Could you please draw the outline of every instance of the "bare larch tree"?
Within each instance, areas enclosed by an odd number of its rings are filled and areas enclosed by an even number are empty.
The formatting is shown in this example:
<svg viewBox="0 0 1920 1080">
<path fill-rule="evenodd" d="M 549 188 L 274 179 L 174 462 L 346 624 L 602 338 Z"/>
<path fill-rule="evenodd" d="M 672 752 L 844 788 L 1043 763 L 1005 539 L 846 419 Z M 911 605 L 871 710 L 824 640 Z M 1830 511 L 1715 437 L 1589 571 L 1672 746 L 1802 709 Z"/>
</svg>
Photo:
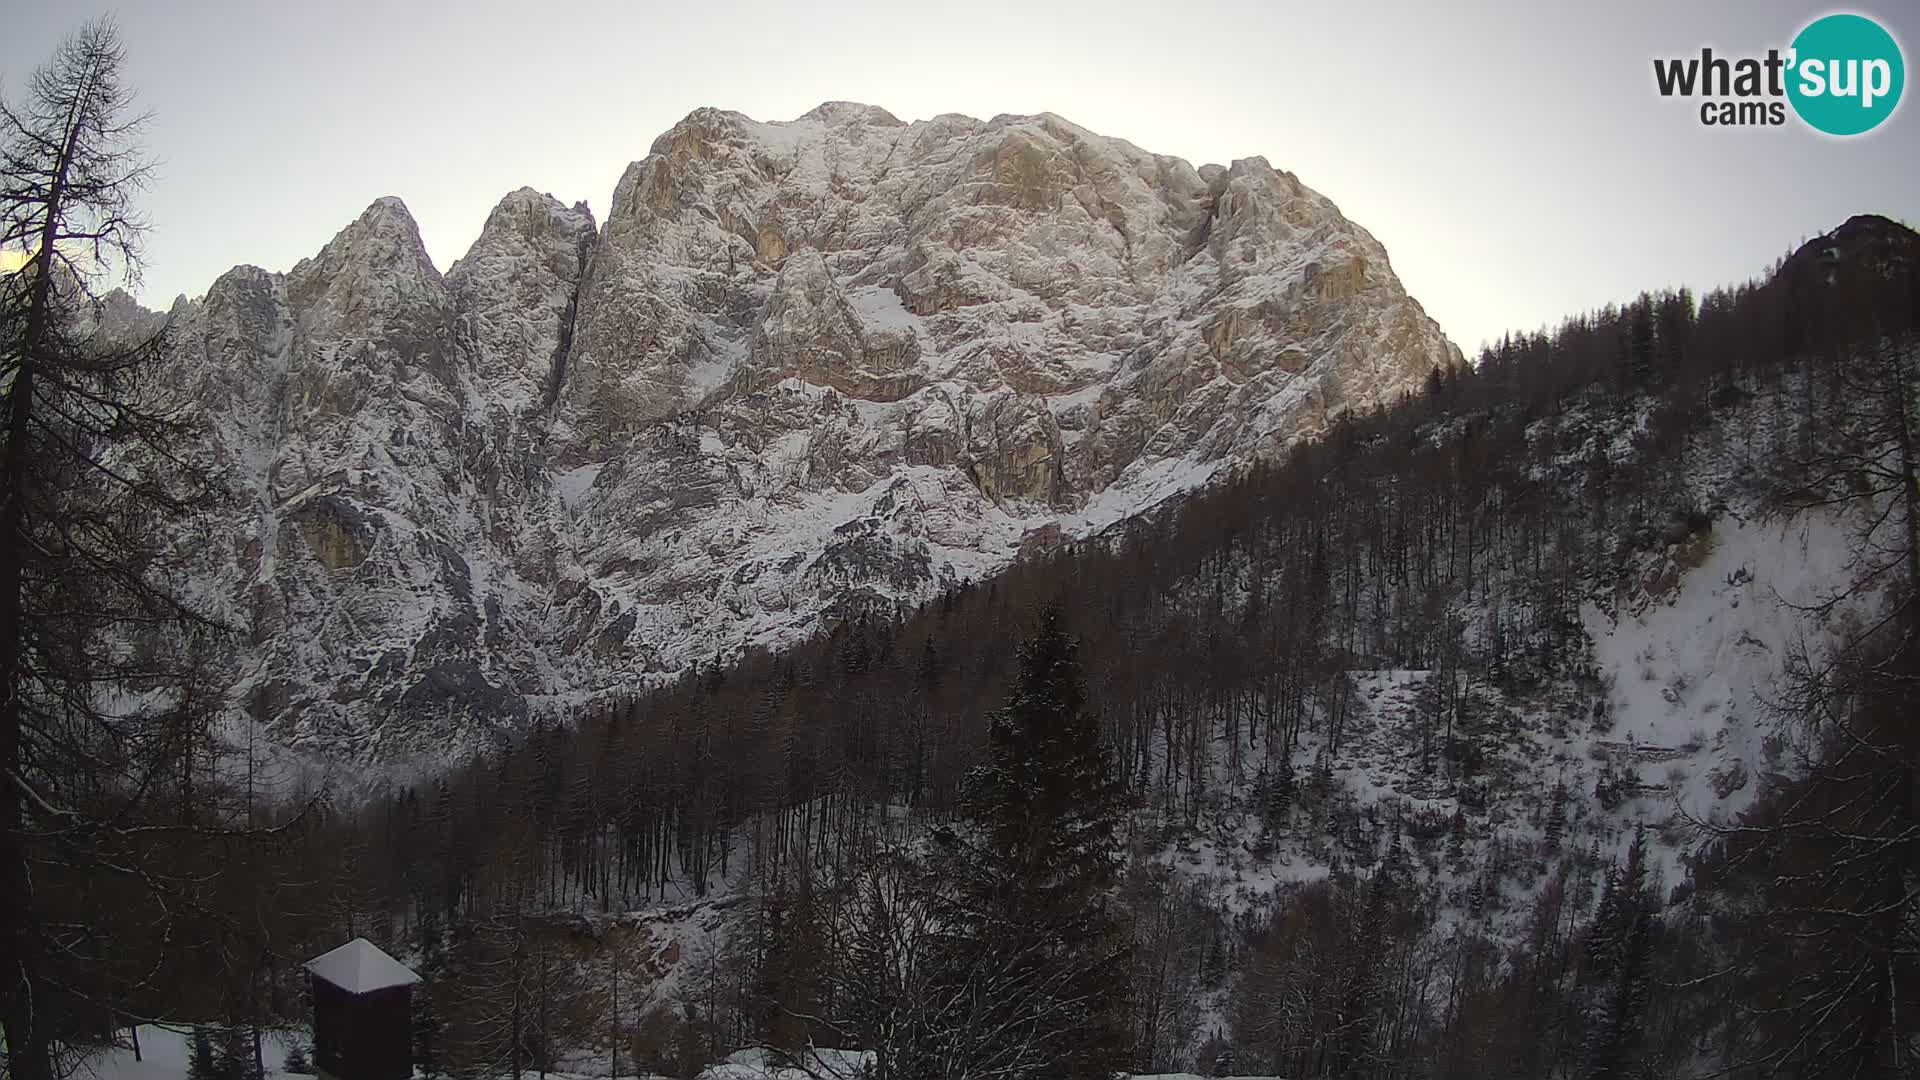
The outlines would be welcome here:
<svg viewBox="0 0 1920 1080">
<path fill-rule="evenodd" d="M 26 83 L 22 100 L 0 103 L 0 250 L 25 258 L 19 269 L 0 277 L 0 1025 L 12 1080 L 50 1080 L 63 1054 L 112 1037 L 118 1007 L 151 972 L 152 950 L 187 945 L 170 932 L 182 884 L 163 863 L 171 836 L 215 823 L 180 811 L 193 742 L 206 738 L 208 719 L 190 678 L 216 625 L 180 599 L 172 584 L 166 524 L 194 515 L 211 497 L 206 479 L 169 449 L 187 428 L 158 401 L 153 374 L 163 354 L 164 327 L 135 330 L 110 317 L 102 289 L 138 274 L 143 226 L 133 203 L 153 172 L 135 140 L 142 117 L 130 115 L 120 38 L 111 21 L 97 21 L 73 33 Z"/>
</svg>

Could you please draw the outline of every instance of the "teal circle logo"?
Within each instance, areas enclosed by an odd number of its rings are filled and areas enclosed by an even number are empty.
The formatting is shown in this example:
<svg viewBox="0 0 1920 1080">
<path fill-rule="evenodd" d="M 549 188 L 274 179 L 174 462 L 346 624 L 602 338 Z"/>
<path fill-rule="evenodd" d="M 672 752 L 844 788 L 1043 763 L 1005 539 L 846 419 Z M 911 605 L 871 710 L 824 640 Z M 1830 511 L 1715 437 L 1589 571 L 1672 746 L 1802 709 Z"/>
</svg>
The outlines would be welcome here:
<svg viewBox="0 0 1920 1080">
<path fill-rule="evenodd" d="M 1897 41 L 1873 19 L 1844 12 L 1821 17 L 1803 28 L 1792 42 L 1787 93 L 1793 108 L 1807 124 L 1819 131 L 1836 136 L 1852 136 L 1870 131 L 1886 120 L 1897 108 L 1904 86 L 1904 60 Z"/>
</svg>

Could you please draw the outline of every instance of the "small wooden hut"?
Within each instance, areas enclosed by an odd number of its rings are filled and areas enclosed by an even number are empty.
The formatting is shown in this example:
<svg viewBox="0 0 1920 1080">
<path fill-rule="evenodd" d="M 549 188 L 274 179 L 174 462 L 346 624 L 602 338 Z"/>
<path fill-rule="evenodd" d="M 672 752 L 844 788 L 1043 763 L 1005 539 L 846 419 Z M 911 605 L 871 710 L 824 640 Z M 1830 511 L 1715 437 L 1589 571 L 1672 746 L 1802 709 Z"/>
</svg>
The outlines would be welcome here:
<svg viewBox="0 0 1920 1080">
<path fill-rule="evenodd" d="M 314 1066 L 321 1077 L 333 1080 L 412 1080 L 412 1041 L 411 988 L 421 977 L 364 938 L 357 938 L 308 962 L 313 1005 Z"/>
</svg>

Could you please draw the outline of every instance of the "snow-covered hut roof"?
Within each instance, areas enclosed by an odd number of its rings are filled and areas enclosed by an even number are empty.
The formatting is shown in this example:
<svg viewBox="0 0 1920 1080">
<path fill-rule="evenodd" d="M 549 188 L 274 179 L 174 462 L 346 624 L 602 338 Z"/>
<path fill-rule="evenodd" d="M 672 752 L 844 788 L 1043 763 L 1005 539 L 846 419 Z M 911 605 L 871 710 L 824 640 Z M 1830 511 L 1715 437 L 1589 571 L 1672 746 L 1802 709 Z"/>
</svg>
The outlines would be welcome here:
<svg viewBox="0 0 1920 1080">
<path fill-rule="evenodd" d="M 308 962 L 305 966 L 313 975 L 350 993 L 359 994 L 421 982 L 419 976 L 362 936 Z"/>
</svg>

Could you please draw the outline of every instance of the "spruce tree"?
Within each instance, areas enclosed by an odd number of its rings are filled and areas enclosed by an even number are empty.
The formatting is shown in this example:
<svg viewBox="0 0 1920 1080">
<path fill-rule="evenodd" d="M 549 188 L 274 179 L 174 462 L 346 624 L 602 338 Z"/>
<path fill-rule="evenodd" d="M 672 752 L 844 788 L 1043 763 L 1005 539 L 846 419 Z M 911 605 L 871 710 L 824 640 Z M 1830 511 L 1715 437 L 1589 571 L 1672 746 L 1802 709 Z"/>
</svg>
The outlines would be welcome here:
<svg viewBox="0 0 1920 1080">
<path fill-rule="evenodd" d="M 1290 757 L 1284 758 L 1275 773 L 1268 792 L 1266 825 L 1270 830 L 1282 828 L 1287 824 L 1293 803 L 1295 779 Z"/>
<path fill-rule="evenodd" d="M 236 1026 L 226 1026 L 221 1028 L 213 1049 L 213 1075 L 219 1080 L 260 1080 L 254 1065 L 253 1054 L 244 1029 Z"/>
<path fill-rule="evenodd" d="M 962 801 L 973 832 L 966 841 L 946 832 L 941 837 L 957 877 L 956 924 L 965 930 L 967 962 L 1001 965 L 1013 957 L 1015 993 L 1007 995 L 1007 1007 L 1023 1014 L 996 1018 L 1006 1029 L 1027 1038 L 1044 1031 L 1045 1060 L 1031 1075 L 1103 1077 L 1128 1067 L 1127 986 L 1118 973 L 1126 971 L 1130 952 L 1108 902 L 1120 872 L 1116 835 L 1128 812 L 1124 794 L 1093 717 L 1086 712 L 1086 692 L 1076 646 L 1051 608 L 1019 653 L 1018 673 L 1005 704 L 989 720 L 989 762 L 969 775 Z"/>
<path fill-rule="evenodd" d="M 1636 828 L 1624 870 L 1611 870 L 1587 940 L 1589 992 L 1594 1002 L 1586 1046 L 1586 1077 L 1596 1080 L 1626 1075 L 1630 1068 L 1650 990 L 1649 968 L 1656 901 L 1647 883 L 1644 825 Z"/>
<path fill-rule="evenodd" d="M 195 1026 L 192 1033 L 187 1075 L 188 1080 L 218 1080 L 218 1071 L 211 1036 L 207 1028 L 203 1026 Z"/>
<path fill-rule="evenodd" d="M 426 1080 L 434 1080 L 445 1075 L 442 1047 L 442 1033 L 444 1025 L 434 1001 L 431 980 L 428 987 L 415 990 L 413 997 L 412 1024 L 412 1038 L 415 1070 Z M 298 1071 L 288 1065 L 288 1071 Z"/>
<path fill-rule="evenodd" d="M 1652 381 L 1655 338 L 1653 311 L 1654 301 L 1649 294 L 1643 292 L 1633 305 L 1627 310 L 1622 344 L 1623 374 L 1623 389 L 1632 390 L 1643 389 Z"/>
<path fill-rule="evenodd" d="M 810 1045 L 813 1036 L 807 1018 L 821 1015 L 827 958 L 821 903 L 804 877 L 794 889 L 776 885 L 776 894 L 768 899 L 763 915 L 763 954 L 759 962 L 755 989 L 758 1038 L 768 1044 L 789 1052 Z"/>
<path fill-rule="evenodd" d="M 1384 861 L 1371 878 L 1363 905 L 1351 924 L 1347 955 L 1351 968 L 1344 974 L 1345 987 L 1339 1011 L 1341 1022 L 1334 1048 L 1335 1059 L 1328 1075 L 1354 1077 L 1366 1075 L 1373 1065 L 1374 1041 L 1384 1003 L 1386 987 L 1383 972 L 1391 912 L 1396 890 L 1390 861 Z"/>
<path fill-rule="evenodd" d="M 1556 783 L 1544 832 L 1546 848 L 1549 853 L 1558 854 L 1561 849 L 1567 823 L 1568 803 L 1568 792 L 1563 780 Z"/>
</svg>

